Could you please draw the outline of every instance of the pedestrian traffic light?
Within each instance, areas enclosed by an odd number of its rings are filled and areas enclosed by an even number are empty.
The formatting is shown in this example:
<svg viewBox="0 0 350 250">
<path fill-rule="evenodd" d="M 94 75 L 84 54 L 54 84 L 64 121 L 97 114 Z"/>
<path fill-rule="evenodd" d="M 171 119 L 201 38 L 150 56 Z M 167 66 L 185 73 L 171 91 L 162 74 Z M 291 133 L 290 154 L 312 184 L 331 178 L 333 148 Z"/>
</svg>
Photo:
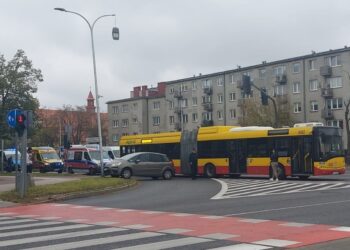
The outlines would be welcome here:
<svg viewBox="0 0 350 250">
<path fill-rule="evenodd" d="M 260 92 L 261 92 L 261 97 L 262 105 L 268 105 L 268 97 L 266 88 L 262 88 Z"/>
<path fill-rule="evenodd" d="M 19 111 L 16 115 L 16 124 L 15 128 L 17 132 L 19 137 L 23 136 L 23 133 L 26 128 L 26 115 L 20 112 Z"/>
<path fill-rule="evenodd" d="M 242 77 L 242 88 L 245 95 L 250 95 L 251 93 L 251 83 L 250 76 L 244 75 Z"/>
</svg>

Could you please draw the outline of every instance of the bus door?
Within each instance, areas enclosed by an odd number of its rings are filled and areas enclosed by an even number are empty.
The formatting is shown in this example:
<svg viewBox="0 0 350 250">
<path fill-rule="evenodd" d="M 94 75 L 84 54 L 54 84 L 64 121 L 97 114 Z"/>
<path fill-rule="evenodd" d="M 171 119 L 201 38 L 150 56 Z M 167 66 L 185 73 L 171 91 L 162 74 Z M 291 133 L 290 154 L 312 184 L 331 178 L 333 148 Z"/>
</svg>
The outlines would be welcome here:
<svg viewBox="0 0 350 250">
<path fill-rule="evenodd" d="M 238 142 L 236 141 L 228 141 L 227 144 L 227 152 L 229 160 L 229 172 L 232 174 L 240 173 L 240 167 L 239 169 L 240 164 L 239 163 L 239 159 L 237 150 Z"/>
<path fill-rule="evenodd" d="M 237 157 L 236 161 L 237 161 L 238 166 L 239 170 L 239 173 L 246 173 L 247 171 L 247 141 L 237 140 L 239 141 L 235 141 L 235 153 Z"/>
<path fill-rule="evenodd" d="M 310 137 L 295 137 L 297 138 L 292 138 L 292 152 L 291 157 L 292 169 L 292 173 L 293 175 L 304 174 L 312 174 L 313 172 L 312 151 L 312 138 Z"/>
</svg>

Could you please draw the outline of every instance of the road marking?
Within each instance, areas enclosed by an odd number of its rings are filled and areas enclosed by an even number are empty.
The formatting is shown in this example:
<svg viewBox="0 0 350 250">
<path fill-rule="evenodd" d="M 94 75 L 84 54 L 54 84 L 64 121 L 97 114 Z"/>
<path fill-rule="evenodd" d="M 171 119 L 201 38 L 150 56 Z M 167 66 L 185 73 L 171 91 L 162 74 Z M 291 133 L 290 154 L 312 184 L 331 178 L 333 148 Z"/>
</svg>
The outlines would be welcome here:
<svg viewBox="0 0 350 250">
<path fill-rule="evenodd" d="M 93 209 L 96 210 L 101 211 L 106 210 L 110 210 L 114 208 L 104 207 L 97 207 Z"/>
<path fill-rule="evenodd" d="M 0 213 L 0 216 L 4 216 L 13 215 L 16 213 L 8 212 L 6 213 Z"/>
<path fill-rule="evenodd" d="M 202 238 L 207 238 L 221 240 L 237 237 L 239 237 L 239 235 L 228 234 L 220 233 L 214 233 L 205 235 L 198 236 Z"/>
<path fill-rule="evenodd" d="M 350 232 L 350 227 L 338 227 L 336 228 L 331 228 L 330 230 L 336 231 L 349 232 Z"/>
<path fill-rule="evenodd" d="M 53 204 L 53 206 L 60 207 L 66 206 L 70 206 L 70 204 Z"/>
<path fill-rule="evenodd" d="M 284 247 L 300 243 L 300 242 L 284 240 L 274 239 L 266 239 L 268 240 L 264 240 L 253 242 L 253 244 L 267 245 L 269 246 L 280 247 Z"/>
<path fill-rule="evenodd" d="M 218 219 L 222 219 L 226 217 L 220 216 L 204 216 L 199 218 L 210 219 L 214 219 L 212 220 Z"/>
<path fill-rule="evenodd" d="M 44 220 L 52 220 L 61 219 L 61 217 L 42 217 L 39 219 Z"/>
<path fill-rule="evenodd" d="M 278 224 L 282 226 L 295 227 L 303 227 L 312 226 L 315 224 L 304 223 L 288 222 L 289 223 Z"/>
<path fill-rule="evenodd" d="M 6 237 L 11 236 L 22 235 L 38 233 L 47 232 L 51 232 L 63 230 L 74 229 L 82 228 L 91 227 L 91 225 L 82 224 L 78 224 L 76 225 L 71 225 L 63 226 L 65 225 L 55 227 L 45 228 L 34 229 L 17 231 L 2 233 L 0 233 L 0 237 Z"/>
<path fill-rule="evenodd" d="M 228 186 L 226 182 L 220 180 L 215 178 L 212 178 L 212 180 L 214 180 L 220 183 L 221 185 L 221 190 L 216 195 L 211 198 L 212 199 L 222 199 L 222 198 L 227 191 L 228 190 Z"/>
<path fill-rule="evenodd" d="M 350 200 L 344 200 L 342 201 L 338 201 L 322 203 L 311 204 L 307 205 L 295 206 L 280 208 L 269 209 L 253 211 L 237 213 L 229 214 L 223 216 L 236 216 L 250 214 L 262 213 L 275 211 L 292 209 L 309 207 L 318 206 L 328 205 L 332 204 L 345 203 L 350 202 Z"/>
<path fill-rule="evenodd" d="M 143 229 L 148 228 L 153 226 L 140 224 L 135 224 L 133 225 L 129 225 L 123 226 L 123 228 L 134 229 Z"/>
<path fill-rule="evenodd" d="M 194 214 L 180 213 L 173 213 L 175 214 L 170 214 L 171 216 L 184 217 L 193 215 Z"/>
<path fill-rule="evenodd" d="M 14 217 L 0 217 L 0 220 L 10 220 L 14 219 Z"/>
<path fill-rule="evenodd" d="M 26 222 L 33 222 L 38 220 L 26 219 L 21 219 L 19 220 L 14 220 L 4 221 L 0 221 L 0 225 L 13 224 L 21 223 Z"/>
<path fill-rule="evenodd" d="M 238 220 L 242 222 L 252 223 L 257 224 L 255 223 L 260 223 L 269 221 L 271 220 L 257 219 L 240 219 L 242 220 Z"/>
<path fill-rule="evenodd" d="M 44 222 L 36 221 L 36 223 L 27 224 L 23 225 L 9 226 L 3 227 L 5 228 L 1 227 L 0 228 L 0 232 L 5 230 L 16 229 L 26 228 L 30 227 L 41 226 L 54 225 L 58 224 L 62 224 L 64 222 L 51 221 L 53 222 Z"/>
<path fill-rule="evenodd" d="M 172 229 L 168 229 L 160 231 L 158 232 L 164 233 L 175 234 L 179 234 L 188 232 L 193 231 L 193 230 L 178 228 L 174 228 Z"/>
<path fill-rule="evenodd" d="M 154 243 L 150 243 L 146 244 L 131 246 L 129 247 L 117 248 L 114 250 L 136 250 L 140 249 L 145 250 L 155 250 L 166 249 L 176 247 L 184 246 L 201 243 L 213 241 L 209 239 L 198 238 L 192 237 L 188 237 L 186 238 L 163 241 Z"/>
<path fill-rule="evenodd" d="M 29 218 L 40 217 L 40 215 L 20 215 L 16 216 L 16 218 Z"/>
<path fill-rule="evenodd" d="M 260 250 L 271 249 L 271 247 L 258 245 L 252 244 L 243 243 L 241 244 L 240 244 L 229 246 L 222 247 L 210 249 L 211 250 Z"/>
<path fill-rule="evenodd" d="M 0 246 L 10 246 L 14 245 L 23 244 L 33 243 L 52 240 L 65 239 L 78 237 L 83 236 L 88 236 L 93 235 L 95 236 L 99 234 L 105 233 L 109 233 L 113 232 L 124 231 L 128 229 L 118 228 L 103 228 L 101 229 L 95 229 L 91 230 L 74 232 L 68 233 L 57 234 L 51 235 L 47 235 L 35 237 L 31 237 L 22 239 L 4 240 L 0 242 Z"/>
<path fill-rule="evenodd" d="M 98 245 L 114 243 L 125 241 L 140 239 L 148 238 L 152 237 L 161 236 L 165 234 L 150 232 L 141 232 L 139 233 L 134 233 L 130 234 L 113 236 L 95 239 L 66 243 L 51 245 L 50 244 L 49 249 L 62 250 L 70 249 L 75 248 L 89 247 Z M 49 246 L 41 246 L 43 247 L 39 247 L 29 248 L 25 250 L 47 250 Z"/>
</svg>

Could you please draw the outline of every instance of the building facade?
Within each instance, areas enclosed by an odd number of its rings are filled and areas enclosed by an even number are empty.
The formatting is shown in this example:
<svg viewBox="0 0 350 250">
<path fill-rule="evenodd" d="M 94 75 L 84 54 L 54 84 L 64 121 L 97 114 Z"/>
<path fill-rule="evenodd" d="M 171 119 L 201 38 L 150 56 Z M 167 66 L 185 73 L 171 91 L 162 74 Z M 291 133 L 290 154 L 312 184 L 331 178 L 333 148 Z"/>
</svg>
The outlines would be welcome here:
<svg viewBox="0 0 350 250">
<path fill-rule="evenodd" d="M 345 111 L 344 102 L 350 99 L 350 48 L 346 48 L 317 53 L 313 52 L 308 55 L 271 62 L 264 61 L 260 64 L 247 67 L 239 67 L 235 69 L 204 75 L 195 76 L 188 78 L 159 83 L 157 88 L 148 90 L 147 86 L 137 87 L 131 92 L 131 96 L 127 99 L 108 102 L 109 130 L 110 141 L 117 143 L 121 135 L 145 133 L 155 133 L 168 131 L 191 130 L 202 126 L 223 125 L 239 125 L 240 118 L 245 115 L 244 110 L 245 101 L 252 98 L 260 102 L 260 92 L 253 88 L 251 96 L 245 96 L 242 90 L 242 76 L 247 75 L 258 88 L 266 88 L 268 94 L 274 97 L 279 107 L 285 107 L 291 118 L 294 122 L 322 122 L 326 125 L 344 127 Z M 126 105 L 129 109 L 123 109 Z M 119 112 L 122 108 L 124 112 Z"/>
</svg>

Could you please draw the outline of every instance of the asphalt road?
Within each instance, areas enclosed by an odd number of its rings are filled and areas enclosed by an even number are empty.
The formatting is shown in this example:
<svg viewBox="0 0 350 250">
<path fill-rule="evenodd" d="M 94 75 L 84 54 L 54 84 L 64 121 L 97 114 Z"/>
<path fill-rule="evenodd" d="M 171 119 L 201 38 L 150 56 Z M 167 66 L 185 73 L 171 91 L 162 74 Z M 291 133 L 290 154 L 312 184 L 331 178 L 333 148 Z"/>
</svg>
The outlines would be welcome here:
<svg viewBox="0 0 350 250">
<path fill-rule="evenodd" d="M 347 211 L 350 211 L 350 185 L 350 174 L 333 176 L 313 177 L 306 181 L 302 181 L 297 179 L 284 181 L 280 181 L 278 185 L 299 185 L 295 188 L 302 190 L 294 193 L 283 193 L 263 194 L 255 196 L 242 197 L 219 199 L 210 199 L 221 191 L 222 186 L 218 181 L 204 178 L 199 178 L 193 181 L 189 178 L 181 177 L 177 177 L 170 181 L 154 180 L 147 178 L 140 178 L 140 184 L 134 188 L 120 192 L 108 194 L 102 196 L 83 198 L 67 201 L 67 203 L 85 205 L 146 210 L 214 215 L 236 216 L 257 219 L 266 219 L 287 221 L 304 223 L 323 224 L 346 226 L 350 226 L 350 218 Z M 265 178 L 243 177 L 239 179 L 220 179 L 221 182 L 239 183 L 244 182 L 245 187 L 250 188 L 249 183 L 253 185 L 258 181 L 263 183 L 268 189 L 270 185 L 277 185 L 275 182 L 270 182 Z M 305 191 L 306 185 L 314 185 L 319 189 Z M 285 189 L 283 186 L 278 186 L 274 189 L 279 190 Z"/>
</svg>

